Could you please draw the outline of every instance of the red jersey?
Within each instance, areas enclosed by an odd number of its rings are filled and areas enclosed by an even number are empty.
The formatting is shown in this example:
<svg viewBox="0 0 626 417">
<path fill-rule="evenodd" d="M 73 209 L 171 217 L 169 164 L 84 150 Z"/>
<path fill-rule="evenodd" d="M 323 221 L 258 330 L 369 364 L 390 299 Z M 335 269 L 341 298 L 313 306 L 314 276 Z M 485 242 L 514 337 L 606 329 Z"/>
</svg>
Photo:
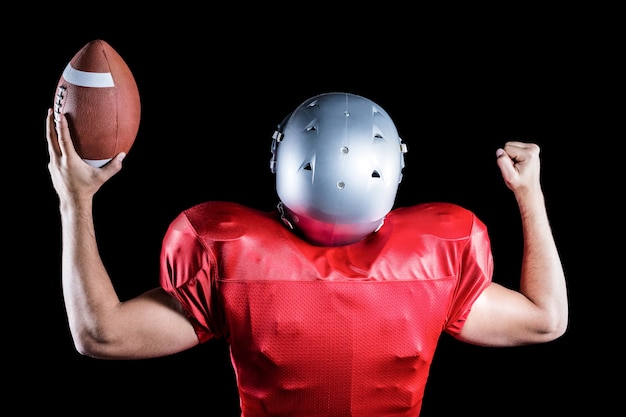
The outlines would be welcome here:
<svg viewBox="0 0 626 417">
<path fill-rule="evenodd" d="M 164 238 L 161 259 L 161 286 L 181 302 L 202 343 L 216 336 L 228 341 L 239 391 L 242 416 L 287 416 L 344 417 L 418 416 L 432 359 L 441 333 L 458 334 L 474 301 L 491 280 L 493 265 L 490 243 L 485 225 L 471 212 L 453 204 L 437 203 L 394 209 L 386 218 L 383 227 L 359 242 L 344 246 L 324 247 L 311 245 L 286 228 L 276 212 L 262 212 L 233 203 L 207 202 L 184 211 L 171 224 Z"/>
</svg>

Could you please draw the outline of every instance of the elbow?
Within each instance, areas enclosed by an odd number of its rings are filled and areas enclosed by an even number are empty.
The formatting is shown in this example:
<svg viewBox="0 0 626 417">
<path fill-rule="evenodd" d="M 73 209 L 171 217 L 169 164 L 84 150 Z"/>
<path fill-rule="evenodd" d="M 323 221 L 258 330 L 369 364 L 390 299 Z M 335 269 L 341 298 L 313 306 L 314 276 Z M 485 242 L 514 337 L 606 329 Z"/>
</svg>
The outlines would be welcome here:
<svg viewBox="0 0 626 417">
<path fill-rule="evenodd" d="M 555 312 L 551 314 L 546 315 L 543 321 L 543 325 L 540 333 L 544 336 L 541 337 L 547 341 L 552 341 L 557 339 L 563 336 L 567 331 L 569 323 L 569 319 L 567 309 L 563 311 Z"/>
<path fill-rule="evenodd" d="M 553 339 L 557 339 L 561 337 L 567 332 L 568 326 L 568 319 L 566 315 L 554 328 L 552 334 L 553 332 Z"/>
<path fill-rule="evenodd" d="M 96 332 L 85 328 L 81 330 L 72 332 L 72 337 L 75 350 L 81 355 L 97 359 L 107 359 L 111 358 L 111 345 L 112 347 L 111 339 L 102 336 L 102 332 Z"/>
<path fill-rule="evenodd" d="M 90 337 L 82 336 L 74 336 L 73 339 L 74 348 L 80 355 L 89 357 L 97 359 L 103 359 L 101 344 Z"/>
<path fill-rule="evenodd" d="M 553 341 L 562 337 L 567 331 L 567 325 L 568 324 L 564 323 L 557 326 L 555 326 L 544 333 L 545 341 L 548 342 Z"/>
<path fill-rule="evenodd" d="M 94 351 L 89 349 L 89 348 L 86 344 L 80 343 L 76 343 L 75 341 L 74 345 L 75 349 L 80 355 L 89 357 L 93 358 L 97 358 L 97 356 L 94 352 Z"/>
</svg>

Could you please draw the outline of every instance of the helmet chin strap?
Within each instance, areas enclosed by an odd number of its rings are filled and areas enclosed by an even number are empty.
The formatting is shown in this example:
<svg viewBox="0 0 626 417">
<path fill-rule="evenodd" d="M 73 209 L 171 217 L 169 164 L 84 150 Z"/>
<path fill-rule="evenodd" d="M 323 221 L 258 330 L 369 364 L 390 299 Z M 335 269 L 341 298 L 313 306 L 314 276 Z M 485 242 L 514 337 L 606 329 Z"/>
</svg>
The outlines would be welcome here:
<svg viewBox="0 0 626 417">
<path fill-rule="evenodd" d="M 280 217 L 284 224 L 292 230 L 294 229 L 292 222 L 288 219 L 286 211 L 282 202 L 277 203 L 277 208 L 280 215 Z"/>
</svg>

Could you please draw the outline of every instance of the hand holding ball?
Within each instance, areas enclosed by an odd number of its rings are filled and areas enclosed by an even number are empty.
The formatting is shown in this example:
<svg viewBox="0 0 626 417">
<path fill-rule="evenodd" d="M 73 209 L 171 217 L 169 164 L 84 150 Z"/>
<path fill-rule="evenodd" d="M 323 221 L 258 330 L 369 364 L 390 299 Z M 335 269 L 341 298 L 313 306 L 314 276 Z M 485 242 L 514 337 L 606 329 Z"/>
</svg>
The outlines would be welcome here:
<svg viewBox="0 0 626 417">
<path fill-rule="evenodd" d="M 128 152 L 135 141 L 139 127 L 141 108 L 138 88 L 131 70 L 119 54 L 104 40 L 94 40 L 87 44 L 77 52 L 68 64 L 59 79 L 54 100 L 55 118 L 60 112 L 66 115 L 75 148 L 84 161 L 95 167 L 101 167 L 122 151 Z"/>
</svg>

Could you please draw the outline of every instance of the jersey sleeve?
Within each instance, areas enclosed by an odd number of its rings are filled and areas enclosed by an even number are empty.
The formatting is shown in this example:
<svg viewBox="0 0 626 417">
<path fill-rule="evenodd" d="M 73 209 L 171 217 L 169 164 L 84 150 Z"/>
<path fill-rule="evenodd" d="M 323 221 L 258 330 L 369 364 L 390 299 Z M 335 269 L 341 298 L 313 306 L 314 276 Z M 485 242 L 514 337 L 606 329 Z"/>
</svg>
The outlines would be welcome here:
<svg viewBox="0 0 626 417">
<path fill-rule="evenodd" d="M 170 225 L 163 239 L 160 261 L 160 285 L 168 293 L 180 301 L 201 343 L 219 335 L 216 324 L 217 315 L 213 300 L 215 291 L 214 286 L 215 262 L 212 253 L 208 250 L 191 225 L 185 213 L 181 213 Z"/>
<path fill-rule="evenodd" d="M 449 319 L 445 331 L 455 337 L 460 333 L 462 328 L 474 302 L 482 292 L 492 281 L 493 269 L 493 260 L 490 241 L 486 226 L 476 216 L 472 216 L 471 232 L 460 254 L 459 277 L 455 295 L 448 315 Z"/>
</svg>

